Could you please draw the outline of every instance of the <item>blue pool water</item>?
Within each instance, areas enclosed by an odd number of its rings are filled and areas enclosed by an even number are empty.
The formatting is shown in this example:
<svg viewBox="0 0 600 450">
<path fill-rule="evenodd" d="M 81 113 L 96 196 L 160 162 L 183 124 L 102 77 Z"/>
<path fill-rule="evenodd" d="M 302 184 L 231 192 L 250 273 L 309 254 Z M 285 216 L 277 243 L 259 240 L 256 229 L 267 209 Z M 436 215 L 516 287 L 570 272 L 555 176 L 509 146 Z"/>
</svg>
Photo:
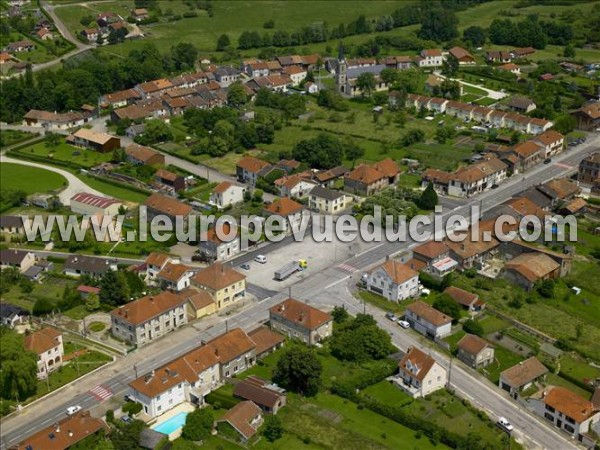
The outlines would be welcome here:
<svg viewBox="0 0 600 450">
<path fill-rule="evenodd" d="M 166 421 L 161 423 L 157 426 L 153 428 L 156 431 L 168 435 L 182 428 L 186 420 L 187 412 L 181 412 Z"/>
</svg>

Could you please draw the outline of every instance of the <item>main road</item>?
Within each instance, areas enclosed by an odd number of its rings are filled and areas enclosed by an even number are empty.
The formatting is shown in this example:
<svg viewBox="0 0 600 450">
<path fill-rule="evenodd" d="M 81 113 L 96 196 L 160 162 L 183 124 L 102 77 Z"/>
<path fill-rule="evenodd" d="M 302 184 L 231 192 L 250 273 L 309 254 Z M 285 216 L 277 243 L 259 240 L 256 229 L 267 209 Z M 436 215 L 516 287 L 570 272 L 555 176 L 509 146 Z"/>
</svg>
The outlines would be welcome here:
<svg viewBox="0 0 600 450">
<path fill-rule="evenodd" d="M 127 388 L 127 383 L 147 372 L 200 345 L 201 341 L 210 339 L 236 326 L 248 330 L 268 320 L 268 309 L 287 297 L 287 291 L 254 301 L 242 309 L 229 315 L 207 317 L 165 337 L 153 344 L 138 350 L 42 399 L 7 418 L 3 421 L 0 448 L 6 448 L 40 429 L 56 422 L 57 418 L 64 417 L 66 407 L 78 404 L 96 414 L 102 414 L 98 400 L 88 391 L 100 384 L 117 396 L 122 396 Z M 351 312 L 362 311 L 364 307 L 379 320 L 381 325 L 392 333 L 393 342 L 403 350 L 412 345 L 427 349 L 442 365 L 449 366 L 448 358 L 411 331 L 393 327 L 382 319 L 381 311 L 373 307 L 364 305 L 349 292 L 348 284 L 357 281 L 358 274 L 379 264 L 388 255 L 397 253 L 416 245 L 415 241 L 374 243 L 368 249 L 344 262 L 307 277 L 293 286 L 293 295 L 316 306 L 331 308 L 336 305 L 346 305 Z M 512 400 L 502 390 L 483 379 L 478 373 L 454 361 L 451 372 L 451 386 L 457 394 L 485 410 L 493 417 L 506 416 L 515 424 L 515 435 L 529 448 L 541 448 L 561 450 L 578 448 L 571 440 Z M 444 214 L 445 219 L 451 214 L 467 214 L 467 207 L 479 203 L 483 210 L 488 210 L 526 188 L 573 172 L 582 158 L 591 151 L 600 150 L 600 135 L 590 135 L 587 143 L 566 152 L 554 158 L 553 164 L 536 167 L 525 175 L 525 179 L 514 177 L 495 190 L 489 191 Z"/>
</svg>

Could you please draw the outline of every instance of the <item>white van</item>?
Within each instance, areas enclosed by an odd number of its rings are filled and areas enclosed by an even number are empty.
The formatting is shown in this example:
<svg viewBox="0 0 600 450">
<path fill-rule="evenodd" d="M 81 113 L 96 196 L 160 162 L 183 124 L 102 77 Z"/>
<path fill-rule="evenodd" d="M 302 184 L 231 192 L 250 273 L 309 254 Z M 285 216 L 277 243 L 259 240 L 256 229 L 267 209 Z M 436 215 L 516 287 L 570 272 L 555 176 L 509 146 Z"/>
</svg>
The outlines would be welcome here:
<svg viewBox="0 0 600 450">
<path fill-rule="evenodd" d="M 267 257 L 264 255 L 257 255 L 256 257 L 255 255 L 254 261 L 259 262 L 257 263 L 265 264 L 267 261 Z"/>
</svg>

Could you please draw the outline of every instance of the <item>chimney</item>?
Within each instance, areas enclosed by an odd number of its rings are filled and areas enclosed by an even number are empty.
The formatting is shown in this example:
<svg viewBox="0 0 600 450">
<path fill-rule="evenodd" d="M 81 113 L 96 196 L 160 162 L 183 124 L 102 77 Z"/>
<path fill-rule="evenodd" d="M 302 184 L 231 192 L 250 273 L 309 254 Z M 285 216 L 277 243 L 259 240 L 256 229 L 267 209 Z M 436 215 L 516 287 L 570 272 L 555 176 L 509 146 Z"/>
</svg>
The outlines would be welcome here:
<svg viewBox="0 0 600 450">
<path fill-rule="evenodd" d="M 61 431 L 60 426 L 59 424 L 56 424 L 55 432 L 58 433 Z"/>
<path fill-rule="evenodd" d="M 461 243 L 461 248 L 464 252 L 466 248 L 466 247 L 464 243 Z"/>
<path fill-rule="evenodd" d="M 216 347 L 214 352 L 216 357 L 219 357 L 219 353 L 218 348 L 217 349 Z"/>
<path fill-rule="evenodd" d="M 73 437 L 73 433 L 70 429 L 68 432 L 69 437 Z"/>
</svg>

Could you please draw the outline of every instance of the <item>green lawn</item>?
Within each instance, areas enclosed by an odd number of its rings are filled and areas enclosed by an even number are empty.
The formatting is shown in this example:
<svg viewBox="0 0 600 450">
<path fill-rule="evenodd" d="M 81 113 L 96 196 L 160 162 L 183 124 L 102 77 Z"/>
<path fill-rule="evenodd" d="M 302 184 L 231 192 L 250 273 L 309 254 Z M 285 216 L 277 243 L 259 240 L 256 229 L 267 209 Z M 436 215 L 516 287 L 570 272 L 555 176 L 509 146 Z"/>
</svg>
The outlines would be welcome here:
<svg viewBox="0 0 600 450">
<path fill-rule="evenodd" d="M 108 196 L 134 203 L 143 203 L 149 195 L 130 189 L 125 186 L 118 186 L 108 182 L 106 182 L 95 177 L 84 174 L 76 173 L 76 174 L 81 180 L 92 188 L 97 190 Z"/>
<path fill-rule="evenodd" d="M 493 315 L 487 315 L 479 321 L 483 327 L 485 335 L 497 332 L 502 330 L 510 326 L 509 323 L 498 317 Z"/>
<path fill-rule="evenodd" d="M 456 351 L 458 342 L 466 335 L 466 331 L 465 333 L 462 329 L 460 330 L 455 332 L 451 335 L 445 338 L 444 341 L 450 344 L 450 349 L 451 353 Z"/>
<path fill-rule="evenodd" d="M 44 169 L 17 164 L 9 163 L 2 163 L 0 166 L 0 187 L 3 189 L 11 189 L 22 190 L 29 194 L 44 192 L 48 192 L 61 190 L 67 183 L 66 179 L 61 175 Z"/>
<path fill-rule="evenodd" d="M 63 142 L 55 147 L 48 147 L 44 141 L 18 150 L 19 153 L 29 154 L 46 157 L 60 161 L 66 161 L 74 163 L 86 168 L 93 167 L 101 163 L 110 161 L 112 158 L 112 152 L 101 153 L 91 150 L 75 147 Z"/>
<path fill-rule="evenodd" d="M 41 298 L 47 299 L 54 305 L 62 296 L 65 286 L 71 282 L 63 278 L 47 276 L 42 284 L 36 283 L 33 284 L 33 290 L 29 293 L 24 293 L 19 286 L 13 286 L 6 292 L 2 294 L 2 299 L 25 309 L 31 311 L 36 301 Z"/>
<path fill-rule="evenodd" d="M 16 130 L 0 130 L 0 147 L 4 148 L 37 136 L 37 134 Z"/>
<path fill-rule="evenodd" d="M 582 382 L 593 379 L 600 378 L 600 369 L 589 364 L 583 359 L 571 354 L 563 354 L 560 359 L 560 371 Z"/>
<path fill-rule="evenodd" d="M 487 92 L 485 90 L 475 87 L 467 85 L 462 85 L 463 91 L 466 94 L 470 94 L 475 95 L 481 97 L 487 96 Z"/>
<path fill-rule="evenodd" d="M 526 359 L 510 351 L 499 345 L 495 345 L 495 361 L 487 367 L 480 370 L 495 384 L 497 384 L 499 379 L 500 373 L 507 369 Z"/>
<path fill-rule="evenodd" d="M 473 150 L 469 148 L 455 146 L 448 144 L 430 144 L 420 143 L 414 145 L 408 152 L 407 157 L 419 160 L 424 166 L 444 170 L 453 170 L 462 162 L 473 154 Z"/>
</svg>

